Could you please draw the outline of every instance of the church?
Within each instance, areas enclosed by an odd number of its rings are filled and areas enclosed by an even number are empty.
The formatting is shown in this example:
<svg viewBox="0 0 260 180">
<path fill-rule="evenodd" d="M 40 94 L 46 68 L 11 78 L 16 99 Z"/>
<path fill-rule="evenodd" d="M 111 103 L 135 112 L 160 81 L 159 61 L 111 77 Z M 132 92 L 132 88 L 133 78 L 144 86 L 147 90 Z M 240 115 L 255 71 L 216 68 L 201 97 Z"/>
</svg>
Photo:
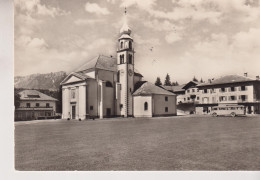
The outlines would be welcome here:
<svg viewBox="0 0 260 180">
<path fill-rule="evenodd" d="M 160 87 L 156 86 L 152 83 L 143 80 L 143 76 L 139 73 L 135 72 L 134 41 L 131 35 L 131 30 L 127 23 L 126 11 L 125 13 L 124 18 L 124 23 L 120 31 L 118 42 L 117 57 L 115 58 L 110 56 L 99 55 L 87 61 L 77 69 L 69 74 L 61 83 L 62 89 L 62 118 L 67 119 L 77 119 L 81 120 L 91 118 L 122 117 L 143 117 L 166 116 L 171 116 L 176 115 L 176 95 Z"/>
</svg>

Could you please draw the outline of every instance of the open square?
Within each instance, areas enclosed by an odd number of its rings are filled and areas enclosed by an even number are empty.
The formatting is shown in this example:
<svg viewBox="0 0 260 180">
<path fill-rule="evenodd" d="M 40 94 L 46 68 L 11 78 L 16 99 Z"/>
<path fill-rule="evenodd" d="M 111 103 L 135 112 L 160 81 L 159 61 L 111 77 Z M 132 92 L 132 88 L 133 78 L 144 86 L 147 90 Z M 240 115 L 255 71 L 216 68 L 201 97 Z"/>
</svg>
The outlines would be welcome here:
<svg viewBox="0 0 260 180">
<path fill-rule="evenodd" d="M 55 120 L 15 122 L 15 166 L 16 170 L 46 170 L 68 170 L 136 170 L 260 170 L 260 120 L 259 116 L 245 117 L 234 117 L 185 116 L 181 117 L 142 118 L 117 118 L 91 121 L 61 120 Z"/>
</svg>

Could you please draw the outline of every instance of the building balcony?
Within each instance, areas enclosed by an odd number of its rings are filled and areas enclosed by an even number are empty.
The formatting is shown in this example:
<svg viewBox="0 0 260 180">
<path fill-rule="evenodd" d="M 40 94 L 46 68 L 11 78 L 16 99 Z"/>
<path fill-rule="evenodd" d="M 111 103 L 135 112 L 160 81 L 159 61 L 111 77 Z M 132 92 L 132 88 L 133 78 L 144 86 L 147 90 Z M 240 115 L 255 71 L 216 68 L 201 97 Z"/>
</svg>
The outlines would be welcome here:
<svg viewBox="0 0 260 180">
<path fill-rule="evenodd" d="M 27 111 L 34 110 L 53 110 L 53 107 L 52 106 L 46 107 L 47 106 L 44 106 L 40 107 L 20 107 L 15 109 L 18 110 L 29 110 Z"/>
</svg>

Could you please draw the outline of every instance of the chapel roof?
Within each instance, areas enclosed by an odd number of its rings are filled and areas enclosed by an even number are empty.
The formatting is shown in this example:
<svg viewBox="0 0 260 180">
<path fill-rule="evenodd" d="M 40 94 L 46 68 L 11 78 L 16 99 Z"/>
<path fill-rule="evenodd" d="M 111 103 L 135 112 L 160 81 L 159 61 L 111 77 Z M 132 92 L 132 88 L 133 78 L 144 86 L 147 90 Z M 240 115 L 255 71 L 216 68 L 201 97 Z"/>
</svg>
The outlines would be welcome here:
<svg viewBox="0 0 260 180">
<path fill-rule="evenodd" d="M 141 82 L 140 83 L 140 87 L 136 89 L 134 93 L 133 92 L 133 96 L 140 96 L 156 94 L 167 95 L 175 95 L 175 94 L 168 91 L 167 90 L 157 86 L 152 83 L 143 81 Z"/>
</svg>

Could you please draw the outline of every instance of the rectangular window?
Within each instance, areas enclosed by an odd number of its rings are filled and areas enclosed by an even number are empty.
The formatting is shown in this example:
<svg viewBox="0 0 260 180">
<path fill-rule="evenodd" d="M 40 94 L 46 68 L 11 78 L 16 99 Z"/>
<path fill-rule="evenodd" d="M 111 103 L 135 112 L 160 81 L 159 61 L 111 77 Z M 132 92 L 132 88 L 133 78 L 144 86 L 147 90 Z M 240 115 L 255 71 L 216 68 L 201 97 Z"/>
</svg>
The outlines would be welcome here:
<svg viewBox="0 0 260 180">
<path fill-rule="evenodd" d="M 199 100 L 199 97 L 197 97 L 197 100 Z"/>
<path fill-rule="evenodd" d="M 165 112 L 168 112 L 168 107 L 165 107 Z"/>
<path fill-rule="evenodd" d="M 46 103 L 46 107 L 50 107 L 49 103 Z"/>
<path fill-rule="evenodd" d="M 184 101 L 186 101 L 186 98 L 184 98 Z"/>
<path fill-rule="evenodd" d="M 72 89 L 71 92 L 71 99 L 75 99 L 76 95 L 76 93 L 75 89 Z"/>
<path fill-rule="evenodd" d="M 168 97 L 166 95 L 165 100 L 166 101 L 168 101 Z"/>
<path fill-rule="evenodd" d="M 219 99 L 221 101 L 226 101 L 226 96 L 220 96 Z"/>
<path fill-rule="evenodd" d="M 241 91 L 245 91 L 246 89 L 246 87 L 245 86 L 241 86 Z"/>
<path fill-rule="evenodd" d="M 235 87 L 231 87 L 230 90 L 232 92 L 236 91 L 235 90 Z"/>
<path fill-rule="evenodd" d="M 187 90 L 187 93 L 190 93 L 190 90 Z"/>
<path fill-rule="evenodd" d="M 197 89 L 197 92 L 199 92 L 199 89 Z"/>
<path fill-rule="evenodd" d="M 230 96 L 230 100 L 232 101 L 236 100 L 236 96 Z"/>
<path fill-rule="evenodd" d="M 192 92 L 195 92 L 195 89 L 192 89 Z"/>
<path fill-rule="evenodd" d="M 247 96 L 246 95 L 242 95 L 240 96 L 242 101 L 246 101 L 247 100 Z"/>
<path fill-rule="evenodd" d="M 36 107 L 39 107 L 39 103 L 36 103 Z"/>
<path fill-rule="evenodd" d="M 93 106 L 90 106 L 90 110 L 93 110 Z"/>
<path fill-rule="evenodd" d="M 206 93 L 207 93 L 207 89 L 204 89 L 203 92 Z"/>
<path fill-rule="evenodd" d="M 225 88 L 221 88 L 221 92 L 225 92 Z"/>
<path fill-rule="evenodd" d="M 187 97 L 187 100 L 190 100 L 190 97 Z"/>
<path fill-rule="evenodd" d="M 29 108 L 30 108 L 30 103 L 26 103 L 26 107 Z"/>
</svg>

